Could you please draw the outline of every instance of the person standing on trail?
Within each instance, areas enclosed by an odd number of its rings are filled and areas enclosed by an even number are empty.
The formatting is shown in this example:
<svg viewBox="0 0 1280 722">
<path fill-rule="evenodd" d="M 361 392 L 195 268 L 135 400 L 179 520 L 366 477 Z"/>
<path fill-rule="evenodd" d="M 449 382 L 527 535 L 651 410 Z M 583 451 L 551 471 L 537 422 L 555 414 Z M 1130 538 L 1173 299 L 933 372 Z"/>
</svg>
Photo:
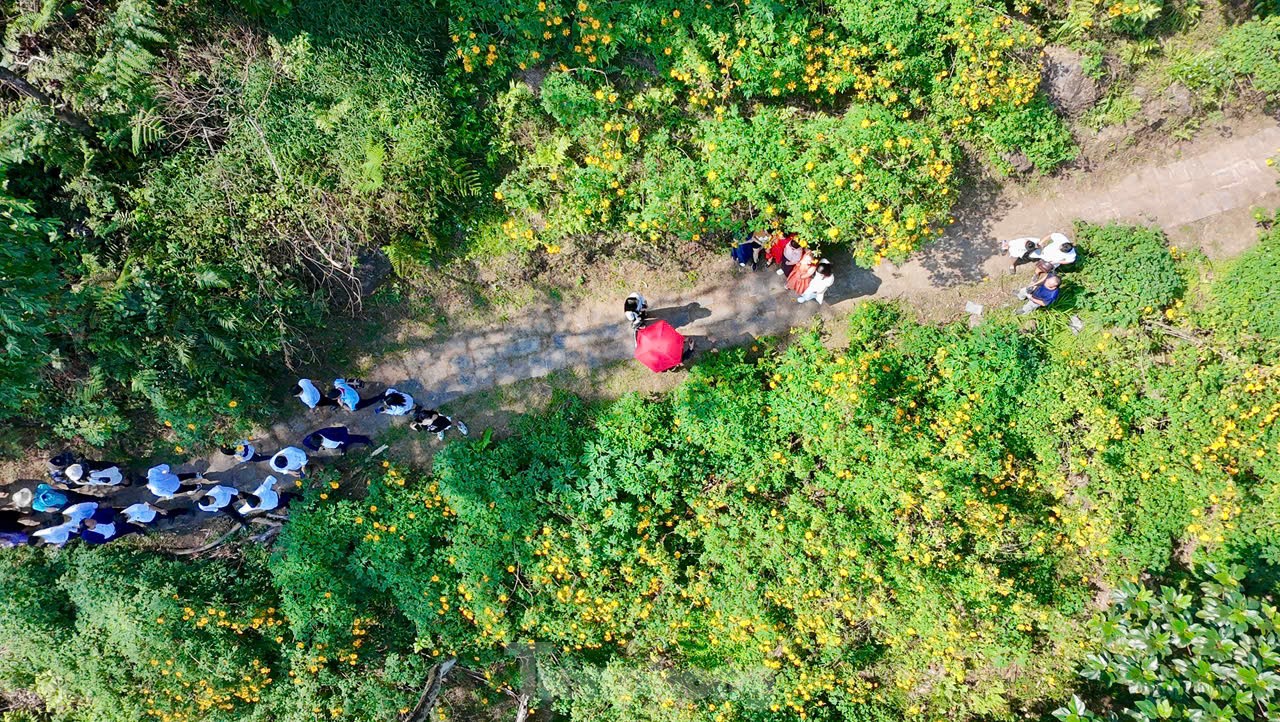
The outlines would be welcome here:
<svg viewBox="0 0 1280 722">
<path fill-rule="evenodd" d="M 305 469 L 308 459 L 306 452 L 296 447 L 291 446 L 283 448 L 273 456 L 270 461 L 271 468 L 278 473 L 291 475 L 301 478 L 305 477 Z"/>
<path fill-rule="evenodd" d="M 781 261 L 781 266 L 777 272 L 781 276 L 787 277 L 789 281 L 795 267 L 808 255 L 812 255 L 807 248 L 806 244 L 797 239 L 795 235 L 788 235 L 781 241 L 782 245 L 780 253 Z"/>
<path fill-rule="evenodd" d="M 235 447 L 225 446 L 219 449 L 225 455 L 234 457 L 238 463 L 254 463 L 268 460 L 270 455 L 262 454 L 257 452 L 253 444 L 246 440 L 242 440 Z"/>
<path fill-rule="evenodd" d="M 816 271 L 816 264 L 813 253 L 806 248 L 802 248 L 800 257 L 792 266 L 786 281 L 787 287 L 799 296 L 804 295 Z"/>
<path fill-rule="evenodd" d="M 371 437 L 349 433 L 347 426 L 334 426 L 315 431 L 307 435 L 302 441 L 303 446 L 313 451 L 319 451 L 323 449 L 335 449 L 346 455 L 349 446 L 360 444 L 368 446 L 372 445 Z"/>
<path fill-rule="evenodd" d="M 627 297 L 624 303 L 624 314 L 630 324 L 633 331 L 638 331 L 647 320 L 646 315 L 648 308 L 648 304 L 645 298 L 639 293 L 633 293 Z"/>
<path fill-rule="evenodd" d="M 1059 266 L 1072 264 L 1076 261 L 1077 255 L 1074 245 L 1067 236 L 1061 233 L 1055 232 L 1041 240 L 1037 249 L 1030 251 L 1029 257 L 1038 261 L 1049 264 L 1051 270 L 1056 270 Z"/>
<path fill-rule="evenodd" d="M 1038 249 L 1038 239 L 1031 237 L 1024 237 L 1001 242 L 1001 247 L 1008 255 L 1010 259 L 1010 264 L 1007 272 L 1011 274 L 1015 272 L 1017 266 L 1020 262 L 1029 261 L 1031 252 Z"/>
<path fill-rule="evenodd" d="M 384 392 L 381 405 L 375 409 L 375 413 L 396 416 L 408 415 L 415 407 L 415 402 L 412 396 L 393 388 L 389 388 Z"/>
<path fill-rule="evenodd" d="M 1060 278 L 1053 274 L 1047 274 L 1042 281 L 1017 291 L 1016 295 L 1027 302 L 1015 313 L 1022 316 L 1041 308 L 1047 307 L 1056 301 L 1059 295 Z"/>
<path fill-rule="evenodd" d="M 731 258 L 741 267 L 750 266 L 753 271 L 757 269 L 760 261 L 764 246 L 770 240 L 770 232 L 762 229 L 754 232 L 743 242 L 735 246 L 731 252 Z"/>
<path fill-rule="evenodd" d="M 367 399 L 362 399 L 357 389 L 363 388 L 363 382 L 358 379 L 352 379 L 336 378 L 333 383 L 333 389 L 330 393 L 330 397 L 336 400 L 339 406 L 344 409 L 352 412 L 364 409 L 382 401 L 381 397 L 371 397 Z"/>
<path fill-rule="evenodd" d="M 466 424 L 459 420 L 455 421 L 434 409 L 419 409 L 415 416 L 414 420 L 410 425 L 410 429 L 421 430 L 436 434 L 438 440 L 443 441 L 447 430 L 455 427 L 464 436 L 469 435 L 469 430 Z"/>
<path fill-rule="evenodd" d="M 173 473 L 168 464 L 158 464 L 147 471 L 147 487 L 158 499 L 172 499 L 178 494 L 197 489 L 203 480 L 202 475 L 196 472 Z"/>
<path fill-rule="evenodd" d="M 321 407 L 335 407 L 339 405 L 336 399 L 323 395 L 312 380 L 305 378 L 300 378 L 293 388 L 291 393 L 302 401 L 311 411 Z"/>
<path fill-rule="evenodd" d="M 802 304 L 811 300 L 815 301 L 821 306 L 824 302 L 825 294 L 834 282 L 834 276 L 831 264 L 827 259 L 821 259 L 818 263 L 805 291 L 797 298 L 797 303 Z"/>
</svg>

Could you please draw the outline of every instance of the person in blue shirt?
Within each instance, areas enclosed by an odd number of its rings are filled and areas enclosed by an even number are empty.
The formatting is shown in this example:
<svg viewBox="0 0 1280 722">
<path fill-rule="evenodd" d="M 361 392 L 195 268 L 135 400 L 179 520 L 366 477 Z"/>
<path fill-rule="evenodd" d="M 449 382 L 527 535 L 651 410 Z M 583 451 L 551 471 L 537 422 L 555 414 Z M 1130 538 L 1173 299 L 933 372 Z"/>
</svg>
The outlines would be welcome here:
<svg viewBox="0 0 1280 722">
<path fill-rule="evenodd" d="M 366 399 L 362 399 L 357 389 L 363 388 L 363 382 L 357 379 L 336 378 L 333 383 L 333 389 L 328 396 L 335 400 L 340 407 L 348 411 L 357 411 L 381 402 L 383 397 L 377 396 Z"/>
<path fill-rule="evenodd" d="M 301 377 L 290 392 L 295 396 L 311 410 L 323 407 L 335 407 L 339 405 L 336 399 L 322 394 L 313 380 Z"/>
<path fill-rule="evenodd" d="M 1016 313 L 1022 315 L 1030 313 L 1040 308 L 1048 307 L 1059 298 L 1060 278 L 1054 274 L 1047 274 L 1042 280 L 1017 292 L 1018 297 L 1026 302 Z"/>
</svg>

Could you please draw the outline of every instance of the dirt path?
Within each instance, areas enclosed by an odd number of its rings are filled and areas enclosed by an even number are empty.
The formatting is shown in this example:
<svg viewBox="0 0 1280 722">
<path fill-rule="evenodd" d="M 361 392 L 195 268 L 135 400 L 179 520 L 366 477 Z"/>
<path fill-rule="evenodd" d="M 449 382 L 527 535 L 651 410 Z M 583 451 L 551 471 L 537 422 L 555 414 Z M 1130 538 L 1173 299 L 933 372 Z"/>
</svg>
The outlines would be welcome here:
<svg viewBox="0 0 1280 722">
<path fill-rule="evenodd" d="M 706 269 L 706 280 L 690 290 L 667 292 L 635 278 L 634 288 L 650 298 L 654 317 L 665 319 L 696 340 L 699 349 L 741 345 L 758 336 L 779 334 L 818 315 L 838 319 L 860 300 L 906 298 L 933 317 L 961 314 L 966 299 L 1013 300 L 1006 292 L 1025 281 L 1025 271 L 1015 277 L 1003 274 L 1005 259 L 999 255 L 998 239 L 1069 229 L 1073 219 L 1151 222 L 1162 226 L 1177 243 L 1200 246 L 1211 256 L 1233 256 L 1255 239 L 1250 209 L 1255 206 L 1280 207 L 1279 177 L 1264 161 L 1280 152 L 1280 123 L 1256 118 L 1240 125 L 1229 138 L 1213 137 L 1165 151 L 1171 157 L 1138 169 L 1102 169 L 1041 182 L 1038 187 L 997 190 L 979 188 L 963 200 L 948 234 L 903 265 L 884 264 L 872 270 L 855 267 L 847 257 L 835 258 L 837 282 L 827 296 L 827 306 L 798 305 L 773 271 L 745 272 L 724 257 L 719 268 Z M 621 298 L 607 297 L 566 309 L 547 306 L 528 310 L 508 324 L 427 341 L 381 359 L 366 374 L 371 391 L 390 385 L 405 390 L 427 405 L 441 405 L 465 395 L 570 368 L 593 368 L 629 357 L 634 347 L 620 312 Z M 258 444 L 266 449 L 296 443 L 310 429 L 342 423 L 361 433 L 379 434 L 391 423 L 405 424 L 368 411 L 355 415 L 322 411 L 275 424 Z M 224 481 L 247 487 L 266 472 L 260 465 L 229 468 L 228 459 L 218 456 L 189 466 L 208 470 Z M 144 489 L 128 489 L 120 495 L 146 497 Z"/>
</svg>

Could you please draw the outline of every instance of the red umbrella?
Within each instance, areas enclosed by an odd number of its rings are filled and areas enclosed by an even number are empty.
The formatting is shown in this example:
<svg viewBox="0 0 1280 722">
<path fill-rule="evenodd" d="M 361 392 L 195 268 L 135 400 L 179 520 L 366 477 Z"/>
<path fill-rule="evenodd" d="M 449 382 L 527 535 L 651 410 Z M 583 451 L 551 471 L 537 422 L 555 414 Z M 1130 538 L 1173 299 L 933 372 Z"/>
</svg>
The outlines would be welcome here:
<svg viewBox="0 0 1280 722">
<path fill-rule="evenodd" d="M 665 320 L 660 320 L 639 330 L 636 335 L 635 358 L 655 372 L 663 372 L 680 364 L 684 349 L 685 337 L 678 332 Z"/>
</svg>

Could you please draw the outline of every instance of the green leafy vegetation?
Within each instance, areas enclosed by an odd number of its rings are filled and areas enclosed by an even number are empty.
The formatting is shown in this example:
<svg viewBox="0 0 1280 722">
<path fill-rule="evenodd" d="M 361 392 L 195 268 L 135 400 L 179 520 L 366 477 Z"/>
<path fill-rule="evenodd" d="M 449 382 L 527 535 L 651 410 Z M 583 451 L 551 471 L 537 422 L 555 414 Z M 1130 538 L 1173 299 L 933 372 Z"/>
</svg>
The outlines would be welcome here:
<svg viewBox="0 0 1280 722">
<path fill-rule="evenodd" d="M 1156 228 L 1115 224 L 1104 226 L 1076 223 L 1074 241 L 1082 250 L 1079 272 L 1069 275 L 1079 287 L 1079 305 L 1095 313 L 1102 322 L 1108 325 L 1133 325 L 1141 319 L 1166 312 L 1171 319 L 1182 304 L 1179 300 L 1187 285 L 1177 266 L 1175 249 L 1169 247 L 1163 233 Z"/>
<path fill-rule="evenodd" d="M 818 332 L 803 332 L 784 349 L 765 343 L 709 356 L 671 393 L 590 405 L 566 396 L 521 421 L 508 439 L 451 443 L 436 455 L 431 473 L 370 461 L 343 484 L 326 472 L 296 507 L 268 559 L 247 548 L 238 560 L 171 561 L 121 547 L 5 556 L 3 685 L 47 694 L 53 719 L 70 719 L 91 700 L 129 697 L 129 705 L 93 704 L 97 719 L 393 718 L 413 707 L 432 665 L 454 657 L 477 686 L 453 711 L 509 700 L 508 691 L 537 689 L 532 706 L 570 716 L 663 719 L 1012 719 L 1095 696 L 1074 671 L 1133 685 L 1123 666 L 1147 664 L 1124 639 L 1168 616 L 1221 629 L 1207 610 L 1231 617 L 1245 597 L 1222 576 L 1199 597 L 1143 590 L 1138 575 L 1173 580 L 1201 564 L 1244 565 L 1252 610 L 1232 638 L 1269 634 L 1280 550 L 1276 527 L 1280 398 L 1269 366 L 1184 341 L 1142 332 L 1024 333 L 1005 323 L 940 328 L 908 322 L 894 305 L 864 304 L 850 318 L 848 345 L 829 349 Z M 1100 637 L 1091 621 L 1099 590 L 1111 590 L 1117 605 Z M 1145 685 L 1169 690 L 1188 672 L 1172 662 Z M 1135 710 L 1161 704 L 1157 693 L 1133 689 Z M 83 671 L 86 648 L 110 663 Z M 1239 691 L 1267 683 L 1239 678 Z M 1183 331 L 1202 332 L 1178 316 Z"/>
<path fill-rule="evenodd" d="M 1123 708 L 1104 715 L 1093 714 L 1078 697 L 1055 715 L 1064 722 L 1123 718 L 1142 722 L 1201 719 L 1238 720 L 1271 719 L 1280 713 L 1280 657 L 1276 606 L 1265 600 L 1249 596 L 1242 586 L 1243 568 L 1219 571 L 1209 566 L 1209 578 L 1195 588 L 1165 586 L 1156 591 L 1128 583 L 1115 593 L 1114 607 L 1106 619 L 1097 625 L 1101 638 L 1101 652 L 1089 655 L 1080 674 L 1088 679 L 1097 680 L 1118 691 L 1123 690 L 1132 700 L 1112 706 Z"/>
</svg>

